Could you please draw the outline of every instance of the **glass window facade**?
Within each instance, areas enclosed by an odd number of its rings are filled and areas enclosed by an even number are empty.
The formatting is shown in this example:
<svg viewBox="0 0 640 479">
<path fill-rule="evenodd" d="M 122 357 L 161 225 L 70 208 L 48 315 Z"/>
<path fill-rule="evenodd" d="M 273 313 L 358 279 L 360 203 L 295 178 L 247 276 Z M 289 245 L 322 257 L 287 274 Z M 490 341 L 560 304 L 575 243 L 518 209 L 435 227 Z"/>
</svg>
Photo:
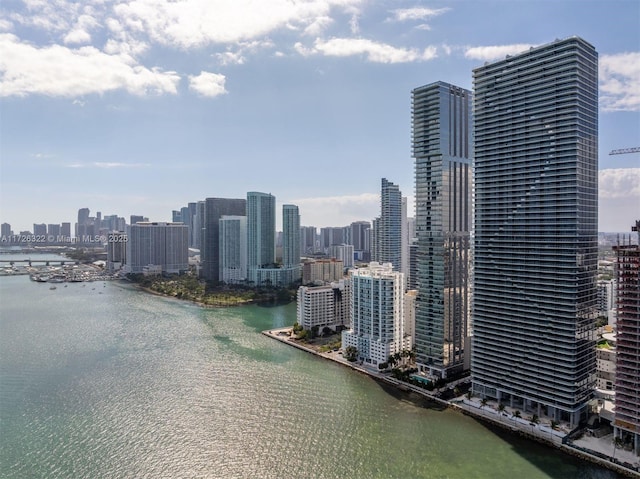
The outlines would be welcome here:
<svg viewBox="0 0 640 479">
<path fill-rule="evenodd" d="M 597 177 L 598 115 L 597 54 L 593 46 L 579 38 L 573 37 L 545 45 L 474 70 L 475 164 L 475 220 L 473 346 L 472 374 L 474 391 L 482 396 L 505 400 L 522 409 L 577 423 L 595 384 L 595 336 L 594 323 L 597 301 Z"/>
<path fill-rule="evenodd" d="M 415 160 L 416 227 L 417 247 L 415 273 L 418 292 L 416 306 L 415 344 L 419 369 L 425 373 L 444 378 L 469 368 L 469 353 L 471 260 L 472 196 L 472 141 L 471 92 L 443 82 L 438 82 L 412 90 L 412 131 L 413 153 Z"/>
</svg>

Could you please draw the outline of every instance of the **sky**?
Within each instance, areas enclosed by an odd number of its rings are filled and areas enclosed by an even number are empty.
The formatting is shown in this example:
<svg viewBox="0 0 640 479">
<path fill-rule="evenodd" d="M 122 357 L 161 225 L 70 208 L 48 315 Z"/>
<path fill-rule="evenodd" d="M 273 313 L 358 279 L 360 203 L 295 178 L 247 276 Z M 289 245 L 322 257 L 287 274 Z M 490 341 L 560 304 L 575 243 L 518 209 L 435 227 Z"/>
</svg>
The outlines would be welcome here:
<svg viewBox="0 0 640 479">
<path fill-rule="evenodd" d="M 398 184 L 412 208 L 414 192 L 413 161 L 411 154 L 411 90 L 439 80 L 472 89 L 472 69 L 534 46 L 577 35 L 594 45 L 599 54 L 599 231 L 628 231 L 640 214 L 640 154 L 608 155 L 611 150 L 640 146 L 640 3 L 636 0 L 466 0 L 433 1 L 377 0 L 2 0 L 0 7 L 0 222 L 11 223 L 13 231 L 33 230 L 33 223 L 76 222 L 78 208 L 89 207 L 92 214 L 143 215 L 154 221 L 171 221 L 171 211 L 207 197 L 245 198 L 248 191 L 272 192 L 278 203 L 299 205 L 302 226 L 341 226 L 378 216 L 381 177 Z"/>
</svg>

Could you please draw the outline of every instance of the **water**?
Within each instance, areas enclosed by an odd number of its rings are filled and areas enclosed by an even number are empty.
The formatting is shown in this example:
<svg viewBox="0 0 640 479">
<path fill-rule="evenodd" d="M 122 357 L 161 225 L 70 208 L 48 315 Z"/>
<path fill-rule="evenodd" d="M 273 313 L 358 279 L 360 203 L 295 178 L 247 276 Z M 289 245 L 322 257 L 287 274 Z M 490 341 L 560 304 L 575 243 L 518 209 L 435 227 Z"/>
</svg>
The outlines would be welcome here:
<svg viewBox="0 0 640 479">
<path fill-rule="evenodd" d="M 212 310 L 139 292 L 124 283 L 106 282 L 58 284 L 56 290 L 22 277 L 0 277 L 0 478 L 563 478 L 615 478 L 616 474 L 558 453 L 554 450 L 487 427 L 454 411 L 429 408 L 414 398 L 383 387 L 370 378 L 259 335 L 261 331 L 294 323 L 296 306 L 265 308 L 252 306 L 232 309 Z"/>
</svg>

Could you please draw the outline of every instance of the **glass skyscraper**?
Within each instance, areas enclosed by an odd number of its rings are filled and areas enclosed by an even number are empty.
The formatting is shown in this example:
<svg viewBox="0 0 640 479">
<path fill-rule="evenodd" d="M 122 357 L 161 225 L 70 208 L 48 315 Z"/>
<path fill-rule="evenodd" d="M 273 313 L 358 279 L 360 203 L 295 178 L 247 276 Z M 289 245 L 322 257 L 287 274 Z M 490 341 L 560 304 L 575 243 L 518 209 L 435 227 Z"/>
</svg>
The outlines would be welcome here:
<svg viewBox="0 0 640 479">
<path fill-rule="evenodd" d="M 412 135 L 415 172 L 416 213 L 415 224 L 417 244 L 415 281 L 418 291 L 416 303 L 415 334 L 416 360 L 420 371 L 430 376 L 445 378 L 469 368 L 470 272 L 471 257 L 470 238 L 472 223 L 472 142 L 471 91 L 442 82 L 437 82 L 412 90 Z"/>
<path fill-rule="evenodd" d="M 283 206 L 283 265 L 286 267 L 300 267 L 300 216 L 298 206 L 288 204 Z"/>
<path fill-rule="evenodd" d="M 482 397 L 494 398 L 518 409 L 577 425 L 595 384 L 595 334 L 597 254 L 598 109 L 597 54 L 593 46 L 576 36 L 535 48 L 474 70 L 475 164 L 475 233 L 473 341 L 472 377 L 474 393 Z"/>
<path fill-rule="evenodd" d="M 402 226 L 403 222 L 402 211 L 402 197 L 399 186 L 389 181 L 385 178 L 381 179 L 381 213 L 380 217 L 376 219 L 374 232 L 375 242 L 372 254 L 373 260 L 382 264 L 387 263 L 392 264 L 395 271 L 401 271 L 402 263 Z"/>
<path fill-rule="evenodd" d="M 247 192 L 247 247 L 248 269 L 249 279 L 255 282 L 257 273 L 256 270 L 260 268 L 269 268 L 273 267 L 275 260 L 276 202 L 275 196 L 266 193 L 256 192 Z"/>
</svg>

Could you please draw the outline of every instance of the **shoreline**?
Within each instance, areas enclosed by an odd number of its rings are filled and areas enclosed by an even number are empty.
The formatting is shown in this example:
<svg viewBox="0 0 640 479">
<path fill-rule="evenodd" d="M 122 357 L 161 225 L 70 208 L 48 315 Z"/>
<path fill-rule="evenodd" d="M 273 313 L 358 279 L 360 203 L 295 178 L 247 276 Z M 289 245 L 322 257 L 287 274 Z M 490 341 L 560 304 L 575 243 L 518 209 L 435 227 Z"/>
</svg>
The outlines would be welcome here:
<svg viewBox="0 0 640 479">
<path fill-rule="evenodd" d="M 640 478 L 640 472 L 599 456 L 597 451 L 590 452 L 578 446 L 574 446 L 566 442 L 570 432 L 560 433 L 542 425 L 533 425 L 526 419 L 520 417 L 505 423 L 507 415 L 497 412 L 493 413 L 471 400 L 456 398 L 449 400 L 445 400 L 434 395 L 429 391 L 395 379 L 386 374 L 380 373 L 372 369 L 345 360 L 342 355 L 335 351 L 321 352 L 292 340 L 288 334 L 292 331 L 292 327 L 261 331 L 263 335 L 318 357 L 340 364 L 370 377 L 375 380 L 393 386 L 406 393 L 416 393 L 428 400 L 483 422 L 542 444 L 559 450 L 567 454 L 606 468 L 625 477 Z"/>
</svg>

